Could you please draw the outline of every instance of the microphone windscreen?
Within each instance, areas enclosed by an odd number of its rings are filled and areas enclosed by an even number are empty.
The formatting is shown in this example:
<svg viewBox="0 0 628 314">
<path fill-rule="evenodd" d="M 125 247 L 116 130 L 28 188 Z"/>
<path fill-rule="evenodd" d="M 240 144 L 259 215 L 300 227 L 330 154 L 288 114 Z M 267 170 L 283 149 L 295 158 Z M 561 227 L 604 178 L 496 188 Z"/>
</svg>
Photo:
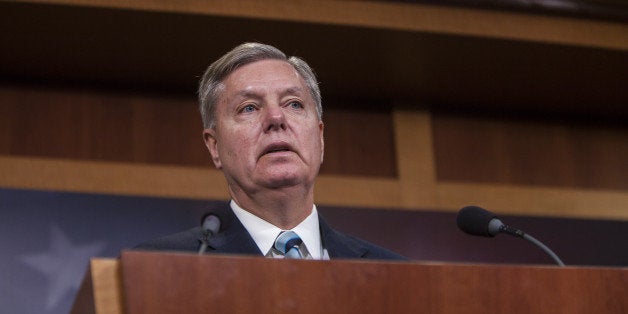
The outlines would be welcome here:
<svg viewBox="0 0 628 314">
<path fill-rule="evenodd" d="M 211 213 L 204 215 L 204 216 L 202 220 L 202 230 L 205 232 L 209 232 L 212 234 L 216 234 L 220 230 L 221 222 L 220 218 L 216 215 L 212 213 Z"/>
<path fill-rule="evenodd" d="M 496 218 L 496 215 L 482 208 L 475 206 L 467 206 L 460 210 L 457 216 L 457 224 L 460 229 L 465 232 L 469 234 L 490 237 L 494 237 L 489 231 L 489 224 L 492 220 Z"/>
</svg>

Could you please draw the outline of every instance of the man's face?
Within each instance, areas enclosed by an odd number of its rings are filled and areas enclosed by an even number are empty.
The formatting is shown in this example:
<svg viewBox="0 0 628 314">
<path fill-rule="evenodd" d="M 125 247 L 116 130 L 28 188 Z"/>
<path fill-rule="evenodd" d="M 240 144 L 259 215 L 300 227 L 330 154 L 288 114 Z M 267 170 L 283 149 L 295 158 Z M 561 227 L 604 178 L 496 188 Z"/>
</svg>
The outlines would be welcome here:
<svg viewBox="0 0 628 314">
<path fill-rule="evenodd" d="M 242 66 L 225 78 L 221 95 L 215 109 L 216 128 L 204 130 L 205 141 L 216 167 L 224 172 L 231 189 L 242 189 L 248 194 L 262 190 L 302 185 L 308 188 L 312 187 L 323 158 L 323 123 L 317 118 L 316 105 L 303 80 L 289 63 L 279 60 L 262 60 Z"/>
</svg>

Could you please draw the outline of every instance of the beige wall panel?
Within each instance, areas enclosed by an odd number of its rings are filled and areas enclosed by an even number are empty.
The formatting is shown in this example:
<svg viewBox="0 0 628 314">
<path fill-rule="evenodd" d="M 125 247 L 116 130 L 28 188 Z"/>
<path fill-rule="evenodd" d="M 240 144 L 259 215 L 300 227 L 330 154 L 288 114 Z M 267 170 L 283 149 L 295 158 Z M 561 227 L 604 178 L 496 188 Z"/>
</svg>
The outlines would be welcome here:
<svg viewBox="0 0 628 314">
<path fill-rule="evenodd" d="M 496 118 L 468 115 L 434 114 L 433 121 L 435 155 L 438 181 L 455 181 L 459 182 L 582 188 L 616 190 L 628 190 L 628 125 L 614 121 L 597 121 L 593 118 L 573 120 L 549 120 L 545 118 Z"/>
</svg>

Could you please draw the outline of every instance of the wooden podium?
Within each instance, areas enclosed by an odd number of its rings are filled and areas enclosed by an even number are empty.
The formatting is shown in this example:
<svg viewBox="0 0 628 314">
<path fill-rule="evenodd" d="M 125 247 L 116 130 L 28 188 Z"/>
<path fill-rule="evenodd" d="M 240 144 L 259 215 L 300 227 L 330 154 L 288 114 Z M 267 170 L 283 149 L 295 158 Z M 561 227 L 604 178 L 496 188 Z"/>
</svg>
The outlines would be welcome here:
<svg viewBox="0 0 628 314">
<path fill-rule="evenodd" d="M 93 259 L 71 313 L 348 313 L 624 313 L 628 313 L 628 268 L 599 268 L 496 265 L 477 265 L 349 260 L 316 261 L 306 260 L 283 260 L 252 257 L 217 255 L 204 255 L 127 251 L 118 259 Z"/>
</svg>

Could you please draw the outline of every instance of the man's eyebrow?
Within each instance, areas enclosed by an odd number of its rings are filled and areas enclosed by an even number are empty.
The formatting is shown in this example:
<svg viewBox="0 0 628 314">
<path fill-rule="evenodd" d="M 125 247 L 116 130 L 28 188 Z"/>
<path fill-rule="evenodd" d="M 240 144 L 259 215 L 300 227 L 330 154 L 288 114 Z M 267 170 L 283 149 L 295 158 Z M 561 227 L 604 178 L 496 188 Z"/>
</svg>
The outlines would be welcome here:
<svg viewBox="0 0 628 314">
<path fill-rule="evenodd" d="M 282 96 L 291 95 L 300 95 L 304 92 L 303 88 L 296 86 L 292 87 L 290 87 L 285 90 L 281 93 Z"/>
<path fill-rule="evenodd" d="M 253 98 L 258 99 L 263 97 L 260 94 L 250 90 L 239 90 L 241 91 L 236 92 L 234 96 L 234 98 Z"/>
</svg>

